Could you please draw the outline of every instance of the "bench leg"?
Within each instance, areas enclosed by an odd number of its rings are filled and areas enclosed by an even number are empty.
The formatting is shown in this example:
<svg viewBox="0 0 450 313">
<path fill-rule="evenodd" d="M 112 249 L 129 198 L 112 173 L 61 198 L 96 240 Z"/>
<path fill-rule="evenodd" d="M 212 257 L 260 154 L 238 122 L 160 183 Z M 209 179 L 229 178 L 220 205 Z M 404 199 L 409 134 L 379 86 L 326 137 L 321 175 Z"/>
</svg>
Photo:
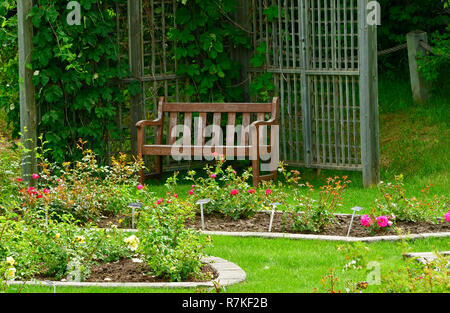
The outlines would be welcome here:
<svg viewBox="0 0 450 313">
<path fill-rule="evenodd" d="M 255 159 L 257 160 L 252 160 L 252 168 L 253 182 L 253 186 L 256 187 L 258 186 L 260 179 L 260 169 L 259 158 Z"/>
</svg>

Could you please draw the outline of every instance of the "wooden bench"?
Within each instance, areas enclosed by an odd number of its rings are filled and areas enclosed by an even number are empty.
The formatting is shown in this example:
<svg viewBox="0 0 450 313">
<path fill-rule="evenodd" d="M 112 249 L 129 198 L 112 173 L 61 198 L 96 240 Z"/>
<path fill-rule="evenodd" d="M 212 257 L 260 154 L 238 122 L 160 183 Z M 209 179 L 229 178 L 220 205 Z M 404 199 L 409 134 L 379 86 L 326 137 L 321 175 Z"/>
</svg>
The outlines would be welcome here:
<svg viewBox="0 0 450 313">
<path fill-rule="evenodd" d="M 271 103 L 171 103 L 165 102 L 165 97 L 160 97 L 158 105 L 158 118 L 152 121 L 148 120 L 139 121 L 136 125 L 137 129 L 137 147 L 139 157 L 150 155 L 156 156 L 156 174 L 162 174 L 162 156 L 174 156 L 173 152 L 178 151 L 178 157 L 210 157 L 220 154 L 230 160 L 230 156 L 243 158 L 250 157 L 252 161 L 253 185 L 256 186 L 262 180 L 276 178 L 278 164 L 271 168 L 268 175 L 260 176 L 260 160 L 262 155 L 268 156 L 278 152 L 278 98 L 274 97 Z M 206 133 L 208 116 L 212 126 L 208 128 L 220 127 L 223 116 L 227 116 L 225 145 L 221 136 L 215 136 L 205 145 L 206 138 L 210 135 Z M 145 145 L 145 126 L 157 126 L 155 145 Z M 271 128 L 270 145 L 261 145 L 269 127 Z M 168 124 L 167 139 L 167 144 L 163 144 L 164 124 Z M 177 139 L 180 127 L 188 133 Z M 241 132 L 236 132 L 240 127 L 235 122 L 242 117 Z M 144 184 L 144 171 L 139 172 L 140 182 Z M 169 118 L 169 123 L 164 123 L 164 116 L 167 111 Z M 193 113 L 197 119 L 193 126 Z M 239 138 L 239 143 L 235 145 L 235 138 Z M 266 114 L 271 117 L 266 121 Z M 257 118 L 252 122 L 252 116 Z M 278 153 L 275 160 L 278 162 Z"/>
</svg>

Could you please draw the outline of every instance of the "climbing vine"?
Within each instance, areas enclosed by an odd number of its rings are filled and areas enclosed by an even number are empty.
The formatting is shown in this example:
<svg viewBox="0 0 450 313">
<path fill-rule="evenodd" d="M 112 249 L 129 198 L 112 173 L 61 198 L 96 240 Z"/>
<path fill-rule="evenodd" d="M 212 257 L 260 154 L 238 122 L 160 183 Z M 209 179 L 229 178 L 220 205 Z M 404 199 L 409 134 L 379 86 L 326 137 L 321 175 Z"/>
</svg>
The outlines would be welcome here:
<svg viewBox="0 0 450 313">
<path fill-rule="evenodd" d="M 236 0 L 214 0 L 210 1 L 198 0 L 179 0 L 179 4 L 176 14 L 176 21 L 177 27 L 170 29 L 168 39 L 176 44 L 173 53 L 178 62 L 177 74 L 188 78 L 185 90 L 187 97 L 192 101 L 231 101 L 242 100 L 243 89 L 239 84 L 241 77 L 240 64 L 231 57 L 232 49 L 239 48 L 251 48 L 247 34 L 240 28 L 227 20 L 236 10 Z"/>
<path fill-rule="evenodd" d="M 34 73 L 33 80 L 36 92 L 36 100 L 40 113 L 39 133 L 43 131 L 51 149 L 51 155 L 58 162 L 68 158 L 76 158 L 78 151 L 72 149 L 79 137 L 90 143 L 94 151 L 101 155 L 105 154 L 105 141 L 110 137 L 116 136 L 118 132 L 115 121 L 117 103 L 124 102 L 128 91 L 122 90 L 113 84 L 114 80 L 128 76 L 127 63 L 118 63 L 118 53 L 115 38 L 116 25 L 114 19 L 116 13 L 108 7 L 106 1 L 90 0 L 80 0 L 82 15 L 81 25 L 68 25 L 67 20 L 67 2 L 61 1 L 37 0 L 30 14 L 35 31 L 33 40 L 34 50 L 31 67 Z"/>
</svg>

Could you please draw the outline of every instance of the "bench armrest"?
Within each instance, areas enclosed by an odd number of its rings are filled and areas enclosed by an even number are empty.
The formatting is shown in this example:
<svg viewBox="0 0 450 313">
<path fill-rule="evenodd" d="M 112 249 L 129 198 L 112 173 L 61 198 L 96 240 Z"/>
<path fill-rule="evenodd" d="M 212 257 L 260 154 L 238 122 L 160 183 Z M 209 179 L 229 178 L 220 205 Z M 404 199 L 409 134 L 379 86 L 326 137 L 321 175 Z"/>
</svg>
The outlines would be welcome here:
<svg viewBox="0 0 450 313">
<path fill-rule="evenodd" d="M 136 127 L 141 128 L 141 127 L 150 126 L 162 126 L 162 120 L 163 119 L 159 118 L 158 119 L 150 121 L 151 120 L 142 120 L 136 123 Z"/>
</svg>

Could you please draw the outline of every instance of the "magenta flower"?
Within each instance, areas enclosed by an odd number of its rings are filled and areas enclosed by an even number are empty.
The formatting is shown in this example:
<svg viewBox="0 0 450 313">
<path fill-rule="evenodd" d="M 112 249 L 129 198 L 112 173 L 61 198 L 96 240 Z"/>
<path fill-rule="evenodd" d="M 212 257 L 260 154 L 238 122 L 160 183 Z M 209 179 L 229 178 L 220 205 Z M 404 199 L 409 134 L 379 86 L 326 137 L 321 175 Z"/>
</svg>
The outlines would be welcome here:
<svg viewBox="0 0 450 313">
<path fill-rule="evenodd" d="M 176 198 L 178 198 L 178 195 L 176 194 L 172 195 Z"/>
<path fill-rule="evenodd" d="M 381 227 L 385 227 L 389 225 L 389 219 L 385 216 L 378 216 L 376 220 L 378 225 Z"/>
<path fill-rule="evenodd" d="M 193 195 L 194 194 L 194 190 L 193 189 L 189 191 L 189 195 Z"/>
<path fill-rule="evenodd" d="M 33 174 L 32 177 L 32 179 L 38 179 L 41 177 L 37 174 Z"/>
<path fill-rule="evenodd" d="M 38 198 L 42 198 L 44 196 L 42 194 L 38 194 L 37 197 Z"/>
<path fill-rule="evenodd" d="M 34 188 L 35 187 L 30 187 L 27 189 L 27 193 L 31 194 L 32 192 L 33 194 Z"/>
<path fill-rule="evenodd" d="M 448 211 L 445 215 L 445 220 L 448 222 L 450 222 L 450 211 Z"/>
<path fill-rule="evenodd" d="M 197 186 L 194 185 L 192 185 L 191 188 L 193 189 Z"/>
<path fill-rule="evenodd" d="M 161 197 L 160 199 L 158 199 L 156 203 L 159 205 L 160 204 L 164 201 L 163 200 Z"/>
<path fill-rule="evenodd" d="M 237 195 L 238 194 L 238 190 L 236 189 L 232 189 L 231 191 L 231 195 Z"/>
<path fill-rule="evenodd" d="M 268 188 L 265 192 L 265 195 L 268 195 L 272 193 L 273 192 L 269 189 Z"/>
<path fill-rule="evenodd" d="M 17 181 L 19 182 L 23 182 L 23 179 L 22 178 L 18 178 Z"/>
<path fill-rule="evenodd" d="M 255 193 L 256 192 L 255 189 L 251 188 L 253 189 L 248 190 L 247 192 L 251 194 Z"/>
<path fill-rule="evenodd" d="M 45 188 L 45 190 L 44 188 L 42 192 L 46 194 L 49 194 L 50 192 L 50 190 Z"/>
<path fill-rule="evenodd" d="M 211 174 L 211 176 L 210 177 L 214 179 L 215 177 L 216 179 L 216 174 Z"/>
<path fill-rule="evenodd" d="M 136 188 L 139 190 L 142 190 L 143 189 L 143 185 L 139 184 L 139 186 L 138 184 Z"/>
<path fill-rule="evenodd" d="M 366 214 L 361 217 L 361 225 L 364 226 L 368 227 L 373 223 L 369 215 Z"/>
</svg>

